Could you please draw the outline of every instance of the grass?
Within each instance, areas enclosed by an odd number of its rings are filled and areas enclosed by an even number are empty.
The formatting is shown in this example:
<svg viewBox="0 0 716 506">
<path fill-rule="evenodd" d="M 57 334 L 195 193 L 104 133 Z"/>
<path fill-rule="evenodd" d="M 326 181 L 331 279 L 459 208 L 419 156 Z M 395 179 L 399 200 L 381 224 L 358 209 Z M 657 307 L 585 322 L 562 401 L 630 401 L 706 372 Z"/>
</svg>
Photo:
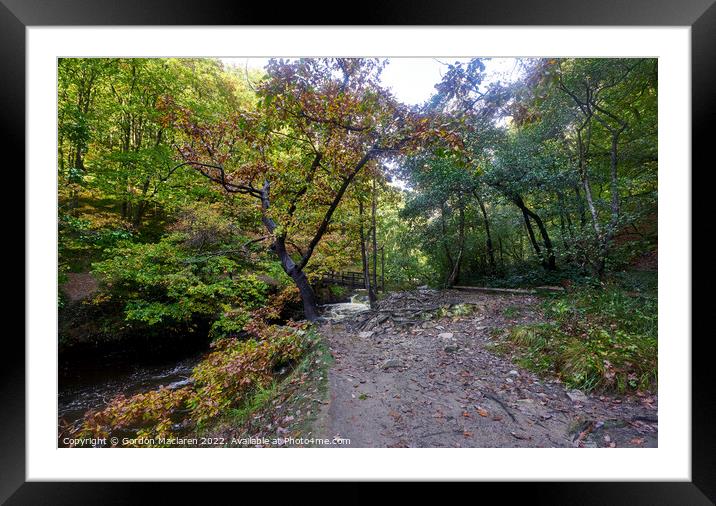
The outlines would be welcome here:
<svg viewBox="0 0 716 506">
<path fill-rule="evenodd" d="M 253 434 L 252 418 L 260 413 L 271 412 L 275 403 L 282 403 L 288 412 L 300 409 L 304 414 L 310 410 L 312 414 L 296 420 L 292 429 L 306 435 L 313 430 L 317 417 L 314 400 L 325 400 L 328 395 L 328 371 L 334 360 L 324 340 L 313 328 L 308 328 L 306 337 L 309 341 L 306 352 L 285 376 L 276 379 L 266 387 L 257 389 L 237 407 L 228 410 L 209 426 L 197 431 L 198 435 L 209 436 L 216 435 L 225 427 L 236 429 L 248 436 Z"/>
<path fill-rule="evenodd" d="M 514 326 L 506 332 L 506 339 L 494 347 L 496 351 L 504 351 L 508 348 L 515 352 L 517 364 L 541 374 L 554 374 L 570 387 L 588 391 L 594 390 L 624 392 L 632 390 L 655 388 L 657 381 L 657 303 L 655 297 L 629 296 L 623 289 L 613 286 L 602 289 L 584 289 L 564 295 L 548 298 L 544 305 L 544 312 L 549 322 Z"/>
<path fill-rule="evenodd" d="M 274 381 L 266 387 L 260 387 L 250 396 L 246 400 L 240 407 L 231 409 L 226 413 L 226 420 L 235 425 L 241 425 L 247 422 L 252 414 L 267 405 L 269 401 L 275 397 L 278 389 L 278 381 Z"/>
<path fill-rule="evenodd" d="M 513 306 L 508 306 L 510 307 L 506 307 L 503 311 L 503 315 L 507 318 L 512 318 L 519 315 L 520 311 L 519 307 Z"/>
<path fill-rule="evenodd" d="M 325 383 L 323 392 L 327 391 L 327 371 L 333 361 L 333 357 L 325 344 L 313 328 L 307 331 L 307 337 L 310 341 L 307 351 L 301 359 L 285 377 L 280 380 L 275 380 L 267 387 L 258 389 L 239 407 L 231 410 L 227 413 L 227 417 L 234 425 L 240 425 L 248 421 L 250 416 L 266 406 L 281 393 L 283 386 L 294 378 L 298 378 L 306 374 L 313 374 L 323 378 L 322 382 Z"/>
</svg>

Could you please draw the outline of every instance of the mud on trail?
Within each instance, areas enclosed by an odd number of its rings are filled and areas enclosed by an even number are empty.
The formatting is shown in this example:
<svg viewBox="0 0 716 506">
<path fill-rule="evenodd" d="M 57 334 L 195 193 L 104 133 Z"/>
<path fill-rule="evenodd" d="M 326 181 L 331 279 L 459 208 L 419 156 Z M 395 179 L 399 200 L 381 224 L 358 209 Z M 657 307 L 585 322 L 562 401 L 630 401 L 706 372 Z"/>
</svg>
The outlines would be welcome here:
<svg viewBox="0 0 716 506">
<path fill-rule="evenodd" d="M 657 447 L 657 400 L 655 395 L 625 396 L 587 395 L 568 389 L 556 379 L 541 378 L 491 351 L 492 331 L 539 319 L 539 298 L 535 296 L 475 293 L 452 290 L 424 291 L 405 292 L 387 309 L 362 313 L 336 323 L 323 323 L 320 329 L 335 360 L 328 375 L 330 401 L 324 407 L 314 431 L 315 436 L 330 439 L 337 436 L 349 439 L 353 447 Z M 447 316 L 415 321 L 421 307 L 433 309 L 457 304 L 472 305 L 473 312 L 465 316 Z"/>
</svg>

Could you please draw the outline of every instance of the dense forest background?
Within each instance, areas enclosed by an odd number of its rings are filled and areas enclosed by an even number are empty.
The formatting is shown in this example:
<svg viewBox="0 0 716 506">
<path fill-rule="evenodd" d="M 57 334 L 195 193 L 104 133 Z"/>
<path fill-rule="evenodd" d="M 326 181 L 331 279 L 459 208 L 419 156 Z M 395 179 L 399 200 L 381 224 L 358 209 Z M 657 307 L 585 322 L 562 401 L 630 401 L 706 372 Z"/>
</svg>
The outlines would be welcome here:
<svg viewBox="0 0 716 506">
<path fill-rule="evenodd" d="M 657 227 L 657 61 L 653 59 L 523 59 L 516 62 L 518 77 L 506 83 L 491 78 L 482 59 L 449 63 L 431 98 L 421 105 L 404 105 L 381 83 L 380 75 L 388 61 L 369 59 L 271 60 L 263 71 L 225 66 L 217 59 L 62 58 L 58 62 L 58 194 L 60 350 L 140 339 L 149 346 L 198 336 L 213 340 L 266 333 L 270 322 L 319 318 L 321 303 L 340 299 L 344 288 L 322 282 L 331 272 L 359 271 L 372 304 L 384 293 L 427 285 L 438 288 L 460 285 L 503 287 L 561 286 L 605 290 L 616 285 L 623 294 L 653 294 L 656 289 Z"/>
<path fill-rule="evenodd" d="M 175 325 L 201 315 L 211 318 L 216 333 L 235 324 L 244 302 L 238 301 L 227 311 L 215 297 L 239 286 L 261 293 L 268 284 L 291 284 L 280 258 L 268 251 L 270 231 L 262 223 L 260 189 L 266 180 L 272 185 L 271 213 L 284 241 L 283 249 L 312 281 L 329 271 L 362 270 L 361 253 L 373 275 L 382 268 L 388 289 L 423 285 L 484 284 L 512 286 L 600 280 L 656 253 L 657 189 L 656 60 L 624 59 L 521 60 L 521 78 L 515 82 L 482 84 L 485 74 L 481 59 L 449 66 L 431 101 L 412 109 L 397 102 L 377 81 L 383 62 L 354 60 L 275 62 L 264 72 L 225 67 L 212 59 L 61 59 L 58 65 L 59 251 L 61 282 L 68 273 L 92 270 L 115 288 L 114 299 L 125 307 L 127 321 L 150 325 Z M 163 268 L 147 273 L 141 268 L 162 256 Z"/>
</svg>

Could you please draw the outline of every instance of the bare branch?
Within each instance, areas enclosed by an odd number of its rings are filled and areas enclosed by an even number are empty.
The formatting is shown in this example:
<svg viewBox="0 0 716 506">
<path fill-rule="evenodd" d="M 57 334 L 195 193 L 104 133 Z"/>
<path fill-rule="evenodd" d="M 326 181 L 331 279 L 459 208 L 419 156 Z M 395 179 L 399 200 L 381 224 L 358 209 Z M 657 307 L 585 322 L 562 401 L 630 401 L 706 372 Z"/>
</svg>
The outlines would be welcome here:
<svg viewBox="0 0 716 506">
<path fill-rule="evenodd" d="M 379 150 L 374 147 L 367 151 L 363 157 L 358 162 L 348 176 L 344 179 L 343 183 L 336 194 L 314 236 L 310 242 L 305 253 L 297 265 L 298 270 L 303 269 L 311 257 L 316 246 L 326 231 L 331 221 L 333 215 L 345 192 L 352 181 L 365 164 L 372 159 Z"/>
</svg>

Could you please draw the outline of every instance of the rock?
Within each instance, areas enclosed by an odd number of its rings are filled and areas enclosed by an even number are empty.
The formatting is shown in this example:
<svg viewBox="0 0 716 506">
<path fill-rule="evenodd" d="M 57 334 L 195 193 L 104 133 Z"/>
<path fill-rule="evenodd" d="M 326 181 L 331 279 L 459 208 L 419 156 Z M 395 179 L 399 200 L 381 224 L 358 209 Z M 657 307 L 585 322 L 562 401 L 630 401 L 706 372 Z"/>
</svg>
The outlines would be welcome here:
<svg viewBox="0 0 716 506">
<path fill-rule="evenodd" d="M 386 360 L 382 365 L 382 369 L 387 369 L 401 366 L 401 364 L 399 360 L 394 358 L 393 358 Z"/>
<path fill-rule="evenodd" d="M 519 376 L 519 372 L 516 370 L 511 370 L 510 369 L 509 374 L 515 376 Z"/>
<path fill-rule="evenodd" d="M 371 337 L 374 333 L 373 331 L 363 331 L 362 333 L 361 331 L 358 335 L 359 338 L 367 338 Z"/>
<path fill-rule="evenodd" d="M 453 337 L 453 333 L 447 332 L 443 333 L 438 334 L 438 338 L 445 339 L 452 339 Z"/>
<path fill-rule="evenodd" d="M 447 352 L 451 353 L 456 352 L 459 350 L 459 346 L 455 343 L 450 343 L 452 344 L 448 344 L 444 347 L 444 351 Z"/>
<path fill-rule="evenodd" d="M 576 390 L 571 390 L 566 392 L 567 397 L 574 402 L 579 402 L 583 403 L 587 401 L 588 399 L 586 395 L 582 392 L 581 391 L 574 389 Z"/>
</svg>

